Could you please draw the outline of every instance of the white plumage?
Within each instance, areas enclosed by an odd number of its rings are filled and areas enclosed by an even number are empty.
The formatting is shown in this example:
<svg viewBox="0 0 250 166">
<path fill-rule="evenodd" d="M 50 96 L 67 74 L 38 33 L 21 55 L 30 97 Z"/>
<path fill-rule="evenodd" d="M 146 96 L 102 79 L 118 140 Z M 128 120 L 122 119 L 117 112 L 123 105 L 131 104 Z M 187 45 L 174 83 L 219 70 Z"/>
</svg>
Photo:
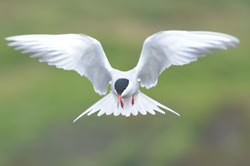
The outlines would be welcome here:
<svg viewBox="0 0 250 166">
<path fill-rule="evenodd" d="M 111 80 L 111 73 L 112 68 L 109 63 L 107 59 L 103 49 L 100 43 L 95 39 L 86 35 L 80 34 L 65 34 L 61 35 L 24 35 L 5 38 L 9 41 L 14 41 L 8 45 L 11 46 L 15 46 L 17 50 L 23 50 L 22 53 L 35 53 L 30 57 L 35 58 L 39 58 L 39 62 L 46 62 L 50 65 L 54 65 L 58 68 L 61 68 L 65 70 L 74 70 L 82 76 L 86 76 L 92 83 L 96 92 L 102 95 L 106 94 L 108 85 Z"/>
<path fill-rule="evenodd" d="M 82 76 L 86 76 L 92 83 L 95 91 L 101 95 L 107 94 L 108 85 L 111 84 L 112 91 L 106 96 L 93 105 L 73 121 L 75 121 L 86 114 L 89 115 L 98 112 L 98 117 L 104 114 L 109 115 L 114 114 L 115 116 L 122 115 L 127 116 L 140 114 L 145 115 L 148 113 L 154 115 L 156 111 L 165 114 L 160 108 L 164 109 L 179 115 L 178 113 L 150 98 L 138 90 L 140 85 L 149 89 L 157 84 L 158 77 L 164 70 L 173 65 L 181 65 L 188 64 L 209 53 L 213 50 L 220 49 L 224 50 L 228 47 L 235 47 L 239 40 L 233 36 L 221 33 L 201 31 L 162 31 L 148 37 L 144 42 L 140 58 L 136 67 L 131 70 L 125 72 L 112 68 L 107 59 L 101 44 L 95 39 L 86 35 L 80 34 L 45 35 L 25 35 L 9 37 L 5 39 L 12 42 L 7 45 L 16 47 L 16 50 L 22 50 L 22 53 L 34 53 L 30 56 L 33 58 L 38 57 L 40 62 L 46 62 L 49 64 L 65 70 L 74 70 Z"/>
</svg>

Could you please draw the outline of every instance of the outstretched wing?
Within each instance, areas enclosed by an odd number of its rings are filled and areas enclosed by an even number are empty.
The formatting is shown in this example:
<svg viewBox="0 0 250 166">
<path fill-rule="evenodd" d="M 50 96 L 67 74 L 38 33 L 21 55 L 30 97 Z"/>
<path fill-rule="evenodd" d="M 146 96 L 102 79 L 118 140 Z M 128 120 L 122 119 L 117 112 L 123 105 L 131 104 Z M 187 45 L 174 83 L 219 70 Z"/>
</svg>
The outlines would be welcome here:
<svg viewBox="0 0 250 166">
<path fill-rule="evenodd" d="M 106 94 L 108 85 L 111 80 L 111 74 L 112 68 L 109 63 L 107 58 L 101 45 L 97 40 L 89 36 L 81 34 L 63 34 L 59 35 L 24 35 L 9 37 L 5 39 L 12 42 L 7 45 L 11 46 L 15 46 L 17 50 L 22 50 L 22 53 L 34 53 L 31 57 L 33 58 L 38 57 L 40 62 L 46 62 L 50 65 L 54 65 L 58 68 L 61 68 L 65 70 L 73 70 L 77 72 L 82 76 L 86 76 L 92 83 L 96 92 L 102 95 Z"/>
<path fill-rule="evenodd" d="M 226 34 L 213 32 L 199 31 L 163 31 L 152 35 L 145 40 L 143 46 L 140 58 L 138 63 L 135 69 L 137 73 L 137 77 L 141 82 L 141 87 L 151 88 L 157 84 L 158 77 L 164 70 L 172 65 L 183 65 L 195 61 L 200 57 L 204 56 L 212 50 L 217 49 L 217 50 L 221 49 L 225 50 L 228 46 L 235 47 L 239 40 L 232 36 Z"/>
</svg>

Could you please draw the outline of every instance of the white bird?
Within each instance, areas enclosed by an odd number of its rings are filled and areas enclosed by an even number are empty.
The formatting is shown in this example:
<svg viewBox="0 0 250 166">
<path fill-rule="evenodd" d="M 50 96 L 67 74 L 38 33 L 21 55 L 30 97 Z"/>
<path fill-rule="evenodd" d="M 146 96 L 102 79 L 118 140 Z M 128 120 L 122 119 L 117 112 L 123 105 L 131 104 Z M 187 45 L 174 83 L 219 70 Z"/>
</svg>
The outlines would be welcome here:
<svg viewBox="0 0 250 166">
<path fill-rule="evenodd" d="M 145 115 L 148 113 L 154 115 L 156 111 L 165 114 L 164 109 L 169 111 L 179 116 L 178 113 L 154 100 L 139 91 L 139 86 L 149 88 L 157 85 L 158 76 L 166 69 L 173 65 L 184 65 L 194 61 L 215 49 L 217 50 L 221 49 L 225 50 L 228 46 L 235 47 L 239 40 L 235 37 L 223 33 L 200 31 L 162 31 L 149 36 L 144 42 L 140 57 L 137 66 L 131 70 L 125 72 L 112 68 L 99 41 L 89 36 L 82 34 L 37 35 L 24 35 L 9 37 L 5 39 L 12 42 L 7 45 L 16 47 L 15 50 L 22 50 L 22 53 L 33 53 L 32 58 L 39 58 L 39 62 L 46 62 L 49 64 L 65 70 L 73 70 L 77 72 L 82 76 L 85 76 L 92 82 L 95 92 L 101 95 L 106 95 L 109 84 L 111 85 L 111 92 L 89 108 L 77 117 L 74 122 L 84 115 L 90 115 L 97 112 L 99 117 L 104 114 L 109 115 L 114 114 L 114 116 L 122 115 L 127 116 L 140 114 Z"/>
</svg>

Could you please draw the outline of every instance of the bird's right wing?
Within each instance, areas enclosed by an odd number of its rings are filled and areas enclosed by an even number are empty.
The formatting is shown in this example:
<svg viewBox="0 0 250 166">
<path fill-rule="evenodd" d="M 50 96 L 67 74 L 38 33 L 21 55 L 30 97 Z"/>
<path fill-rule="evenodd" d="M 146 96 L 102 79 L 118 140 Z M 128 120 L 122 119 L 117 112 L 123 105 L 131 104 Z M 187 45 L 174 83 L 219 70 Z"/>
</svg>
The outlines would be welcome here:
<svg viewBox="0 0 250 166">
<path fill-rule="evenodd" d="M 234 47 L 239 41 L 238 39 L 232 36 L 226 34 L 213 32 L 199 31 L 163 31 L 152 35 L 145 40 L 143 46 L 140 58 L 137 65 L 135 69 L 137 76 L 141 83 L 141 87 L 151 88 L 157 84 L 158 77 L 164 70 L 172 65 L 183 65 L 195 61 L 200 57 L 204 56 L 206 54 L 211 52 L 211 50 L 228 49 L 226 48 L 230 46 Z"/>
<path fill-rule="evenodd" d="M 96 92 L 102 95 L 106 94 L 108 85 L 111 80 L 111 71 L 113 70 L 107 59 L 103 49 L 100 43 L 95 39 L 89 36 L 81 34 L 63 34 L 59 35 L 29 35 L 13 36 L 5 39 L 12 42 L 7 45 L 11 46 L 15 46 L 17 50 L 22 50 L 22 53 L 34 53 L 31 57 L 38 57 L 40 62 L 46 62 L 50 65 L 54 65 L 58 68 L 61 68 L 65 70 L 73 70 L 77 72 L 82 76 L 86 76 L 92 83 Z"/>
</svg>

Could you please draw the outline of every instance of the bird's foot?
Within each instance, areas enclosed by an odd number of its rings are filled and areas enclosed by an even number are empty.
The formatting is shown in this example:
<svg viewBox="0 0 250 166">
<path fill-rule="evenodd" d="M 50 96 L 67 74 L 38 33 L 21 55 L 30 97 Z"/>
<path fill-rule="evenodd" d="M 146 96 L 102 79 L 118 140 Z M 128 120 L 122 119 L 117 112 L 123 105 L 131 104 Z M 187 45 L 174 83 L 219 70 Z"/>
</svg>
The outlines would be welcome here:
<svg viewBox="0 0 250 166">
<path fill-rule="evenodd" d="M 132 105 L 134 105 L 134 94 L 132 97 Z"/>
</svg>

